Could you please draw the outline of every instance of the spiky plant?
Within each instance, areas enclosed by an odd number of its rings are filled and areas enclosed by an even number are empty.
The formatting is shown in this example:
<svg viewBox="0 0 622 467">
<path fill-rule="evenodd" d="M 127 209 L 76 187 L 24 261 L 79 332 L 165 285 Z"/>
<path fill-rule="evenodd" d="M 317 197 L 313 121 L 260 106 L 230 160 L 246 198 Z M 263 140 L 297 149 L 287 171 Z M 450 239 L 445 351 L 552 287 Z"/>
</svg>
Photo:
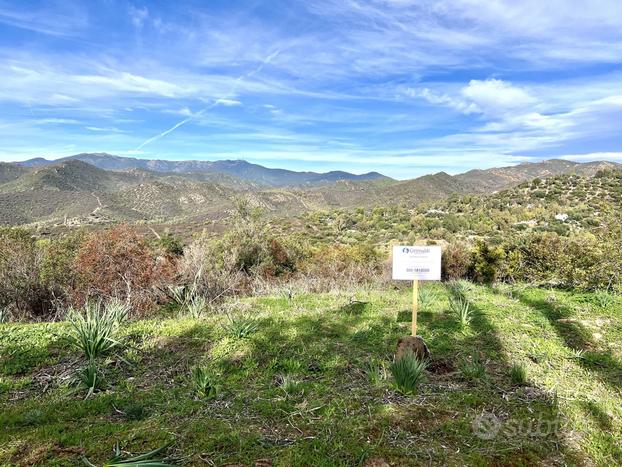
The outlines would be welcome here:
<svg viewBox="0 0 622 467">
<path fill-rule="evenodd" d="M 391 364 L 390 369 L 394 379 L 395 385 L 398 391 L 404 394 L 414 394 L 418 386 L 425 378 L 425 370 L 427 367 L 427 361 L 418 359 L 412 351 L 408 350 L 402 357 Z"/>
<path fill-rule="evenodd" d="M 462 326 L 467 326 L 471 323 L 472 317 L 472 311 L 470 303 L 466 298 L 458 298 L 451 296 L 449 300 L 450 307 L 453 313 L 457 316 L 459 321 Z"/>
<path fill-rule="evenodd" d="M 0 324 L 10 322 L 11 318 L 11 314 L 8 308 L 0 308 Z"/>
<path fill-rule="evenodd" d="M 103 463 L 101 467 L 134 467 L 138 466 L 147 467 L 174 467 L 174 464 L 171 464 L 157 458 L 157 456 L 166 450 L 173 443 L 169 443 L 159 448 L 147 453 L 124 459 L 123 457 L 123 453 L 118 442 L 114 445 L 114 457 Z M 91 462 L 90 462 L 88 458 L 83 457 L 83 463 L 89 467 L 99 467 Z"/>
<path fill-rule="evenodd" d="M 91 360 L 83 367 L 78 371 L 78 380 L 88 391 L 85 400 L 92 396 L 96 389 L 101 389 L 103 386 L 103 380 L 100 375 L 97 365 L 95 361 Z"/>
<path fill-rule="evenodd" d="M 82 351 L 86 360 L 91 361 L 120 345 L 120 343 L 114 336 L 120 323 L 126 316 L 127 309 L 114 304 L 111 306 L 102 306 L 101 302 L 95 303 L 86 303 L 82 312 L 76 310 L 71 308 L 68 313 L 68 317 L 71 328 L 70 334 L 68 337 L 69 343 L 74 347 Z"/>
<path fill-rule="evenodd" d="M 228 322 L 224 326 L 226 333 L 235 338 L 245 338 L 249 336 L 258 330 L 259 326 L 256 320 L 251 318 L 243 317 L 236 317 L 229 315 L 227 316 Z"/>
<path fill-rule="evenodd" d="M 422 311 L 428 311 L 431 306 L 438 298 L 438 296 L 430 286 L 421 287 L 418 294 L 418 303 Z"/>
<path fill-rule="evenodd" d="M 377 386 L 385 379 L 385 368 L 382 363 L 376 360 L 372 360 L 367 362 L 364 368 L 364 371 L 372 385 Z"/>
<path fill-rule="evenodd" d="M 464 362 L 460 367 L 460 370 L 465 379 L 472 380 L 483 380 L 486 376 L 486 370 L 484 365 L 480 361 L 478 356 L 474 354 L 469 361 Z"/>
<path fill-rule="evenodd" d="M 594 299 L 597 305 L 601 308 L 605 308 L 611 305 L 615 302 L 614 296 L 605 290 L 599 290 L 594 293 Z"/>
<path fill-rule="evenodd" d="M 171 295 L 174 301 L 180 306 L 181 310 L 193 318 L 200 318 L 207 307 L 208 303 L 207 299 L 198 292 L 198 287 L 196 281 L 188 286 L 170 286 L 169 289 Z"/>
<path fill-rule="evenodd" d="M 217 396 L 219 390 L 218 385 L 218 379 L 216 375 L 205 368 L 201 367 L 195 367 L 192 373 L 192 377 L 196 392 L 202 397 L 207 398 L 212 398 Z"/>
</svg>

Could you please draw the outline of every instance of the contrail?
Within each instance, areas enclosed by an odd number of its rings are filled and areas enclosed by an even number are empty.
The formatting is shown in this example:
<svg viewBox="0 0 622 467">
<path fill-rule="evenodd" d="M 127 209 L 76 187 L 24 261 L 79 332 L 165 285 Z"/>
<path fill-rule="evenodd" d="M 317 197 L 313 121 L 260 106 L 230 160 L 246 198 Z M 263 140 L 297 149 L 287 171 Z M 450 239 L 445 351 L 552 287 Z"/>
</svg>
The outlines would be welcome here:
<svg viewBox="0 0 622 467">
<path fill-rule="evenodd" d="M 146 140 L 138 146 L 137 146 L 135 150 L 140 150 L 145 146 L 169 134 L 190 121 L 194 118 L 200 116 L 220 103 L 224 99 L 229 98 L 235 91 L 241 81 L 261 71 L 265 65 L 275 58 L 282 51 L 278 50 L 269 55 L 262 61 L 258 67 L 236 78 L 230 89 L 225 95 L 218 98 L 210 105 L 202 109 L 194 115 L 191 116 L 177 123 L 170 128 Z"/>
</svg>

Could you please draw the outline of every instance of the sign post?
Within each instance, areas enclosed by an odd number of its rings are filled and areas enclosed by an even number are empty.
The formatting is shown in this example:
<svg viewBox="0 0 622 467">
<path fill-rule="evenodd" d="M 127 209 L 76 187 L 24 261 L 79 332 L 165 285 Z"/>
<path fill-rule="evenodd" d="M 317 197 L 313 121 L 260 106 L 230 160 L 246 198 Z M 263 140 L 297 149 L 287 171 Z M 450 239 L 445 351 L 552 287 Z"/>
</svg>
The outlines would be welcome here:
<svg viewBox="0 0 622 467">
<path fill-rule="evenodd" d="M 418 279 L 413 279 L 413 295 L 412 318 L 412 330 L 411 335 L 416 337 L 417 333 L 417 323 L 418 301 Z"/>
<path fill-rule="evenodd" d="M 392 276 L 394 280 L 407 280 L 412 281 L 413 287 L 412 297 L 413 301 L 412 308 L 412 315 L 411 336 L 407 338 L 401 338 L 398 342 L 398 348 L 396 354 L 396 359 L 401 358 L 407 348 L 413 351 L 420 359 L 428 358 L 429 352 L 422 338 L 417 335 L 418 290 L 419 286 L 419 280 L 436 281 L 441 280 L 441 246 L 403 246 L 397 245 L 393 247 Z"/>
</svg>

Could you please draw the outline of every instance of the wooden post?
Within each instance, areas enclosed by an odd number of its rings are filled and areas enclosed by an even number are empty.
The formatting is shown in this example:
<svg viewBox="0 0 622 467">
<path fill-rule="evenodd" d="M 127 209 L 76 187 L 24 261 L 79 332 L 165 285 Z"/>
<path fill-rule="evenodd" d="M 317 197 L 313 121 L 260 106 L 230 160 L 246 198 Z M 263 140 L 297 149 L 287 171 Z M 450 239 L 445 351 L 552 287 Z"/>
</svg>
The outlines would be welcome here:
<svg viewBox="0 0 622 467">
<path fill-rule="evenodd" d="M 418 300 L 418 280 L 414 278 L 413 283 L 413 297 L 412 320 L 412 336 L 417 336 L 417 322 Z"/>
</svg>

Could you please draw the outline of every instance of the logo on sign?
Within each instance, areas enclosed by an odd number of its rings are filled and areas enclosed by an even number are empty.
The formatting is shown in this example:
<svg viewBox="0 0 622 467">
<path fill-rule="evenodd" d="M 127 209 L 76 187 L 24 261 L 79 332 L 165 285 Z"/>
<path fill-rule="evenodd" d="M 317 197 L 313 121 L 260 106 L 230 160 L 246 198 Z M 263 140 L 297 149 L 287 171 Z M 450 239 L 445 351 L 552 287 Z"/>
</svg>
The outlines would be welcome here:
<svg viewBox="0 0 622 467">
<path fill-rule="evenodd" d="M 430 248 L 420 247 L 403 247 L 402 252 L 402 253 L 407 254 L 416 253 L 423 254 L 428 253 L 430 252 Z"/>
</svg>

